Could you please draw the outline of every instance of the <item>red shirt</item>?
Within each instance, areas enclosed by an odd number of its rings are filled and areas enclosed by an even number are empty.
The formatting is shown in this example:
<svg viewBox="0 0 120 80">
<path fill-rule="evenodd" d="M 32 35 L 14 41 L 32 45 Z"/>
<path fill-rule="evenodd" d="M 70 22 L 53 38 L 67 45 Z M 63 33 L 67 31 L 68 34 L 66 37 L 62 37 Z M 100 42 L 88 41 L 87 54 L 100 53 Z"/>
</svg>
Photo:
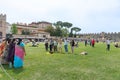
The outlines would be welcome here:
<svg viewBox="0 0 120 80">
<path fill-rule="evenodd" d="M 92 38 L 92 44 L 96 43 L 95 42 L 94 38 L 93 40 Z"/>
</svg>

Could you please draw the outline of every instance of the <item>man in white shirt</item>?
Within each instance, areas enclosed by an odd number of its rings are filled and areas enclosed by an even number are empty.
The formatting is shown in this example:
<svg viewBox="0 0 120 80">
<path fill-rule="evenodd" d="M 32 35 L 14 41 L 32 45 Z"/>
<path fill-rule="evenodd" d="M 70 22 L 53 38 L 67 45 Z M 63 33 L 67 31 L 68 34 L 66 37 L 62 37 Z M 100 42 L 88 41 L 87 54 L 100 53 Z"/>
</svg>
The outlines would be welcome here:
<svg viewBox="0 0 120 80">
<path fill-rule="evenodd" d="M 68 42 L 67 37 L 64 41 L 64 47 L 66 54 L 68 51 Z"/>
<path fill-rule="evenodd" d="M 108 39 L 106 41 L 107 49 L 109 52 L 110 48 L 110 40 Z"/>
</svg>

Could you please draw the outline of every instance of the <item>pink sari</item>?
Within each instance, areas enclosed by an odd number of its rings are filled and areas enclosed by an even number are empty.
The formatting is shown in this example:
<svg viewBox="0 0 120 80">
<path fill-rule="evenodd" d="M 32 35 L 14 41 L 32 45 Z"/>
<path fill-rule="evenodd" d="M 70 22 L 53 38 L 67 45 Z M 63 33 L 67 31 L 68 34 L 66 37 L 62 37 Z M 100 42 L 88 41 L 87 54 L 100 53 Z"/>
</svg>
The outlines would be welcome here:
<svg viewBox="0 0 120 80">
<path fill-rule="evenodd" d="M 14 67 L 17 68 L 22 67 L 24 63 L 23 64 L 24 56 L 25 53 L 22 47 L 17 45 L 16 44 L 15 49 L 14 62 Z"/>
</svg>

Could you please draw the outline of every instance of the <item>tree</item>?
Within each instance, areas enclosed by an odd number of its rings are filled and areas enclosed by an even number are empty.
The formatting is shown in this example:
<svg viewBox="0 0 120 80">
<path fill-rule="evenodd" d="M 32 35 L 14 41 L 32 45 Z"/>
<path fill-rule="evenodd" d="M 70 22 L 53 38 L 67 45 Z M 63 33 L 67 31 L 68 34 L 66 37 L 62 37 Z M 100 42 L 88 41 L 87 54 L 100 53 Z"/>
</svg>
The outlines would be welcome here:
<svg viewBox="0 0 120 80">
<path fill-rule="evenodd" d="M 62 34 L 63 22 L 62 21 L 58 21 L 52 25 L 56 26 L 55 27 L 55 35 L 58 36 L 62 37 L 64 35 Z"/>
<path fill-rule="evenodd" d="M 68 30 L 65 28 L 63 28 L 62 31 L 62 35 L 63 37 L 67 37 Z"/>
<path fill-rule="evenodd" d="M 55 26 L 51 27 L 53 26 L 50 26 L 45 29 L 45 31 L 50 33 L 51 36 L 56 36 L 61 37 L 65 36 L 63 37 L 67 37 L 69 33 L 69 30 L 68 30 L 71 26 L 72 28 L 72 23 L 67 22 L 57 21 L 57 22 L 52 24 Z"/>
<path fill-rule="evenodd" d="M 62 28 L 63 28 L 63 22 L 62 21 L 58 21 L 52 25 L 57 26 L 58 26 Z"/>
<path fill-rule="evenodd" d="M 22 35 L 25 35 L 25 31 L 23 29 L 22 31 Z"/>
<path fill-rule="evenodd" d="M 69 36 L 69 37 L 73 37 L 73 30 L 71 29 Z"/>
<path fill-rule="evenodd" d="M 57 36 L 61 37 L 62 35 L 62 31 L 60 27 L 58 26 L 56 26 L 55 32 L 55 36 Z"/>
<path fill-rule="evenodd" d="M 67 34 L 68 36 L 69 32 L 69 28 L 72 27 L 72 23 L 67 22 L 63 22 L 63 26 L 66 28 L 68 33 Z"/>
<path fill-rule="evenodd" d="M 27 30 L 22 30 L 22 35 L 30 35 L 30 31 L 26 29 Z"/>
<path fill-rule="evenodd" d="M 75 27 L 71 28 L 72 31 L 76 31 L 75 32 L 74 36 L 76 37 L 76 32 L 82 31 L 81 30 L 81 28 Z"/>
<path fill-rule="evenodd" d="M 17 34 L 18 31 L 17 28 L 16 24 L 12 24 L 11 30 L 12 34 Z"/>
<path fill-rule="evenodd" d="M 64 27 L 70 29 L 68 28 L 72 27 L 72 23 L 67 22 L 63 22 L 63 25 Z"/>
<path fill-rule="evenodd" d="M 75 27 L 73 27 L 72 30 L 75 31 L 75 35 L 76 33 L 77 32 L 81 31 L 81 28 Z"/>
<path fill-rule="evenodd" d="M 51 34 L 50 35 L 50 36 L 54 36 L 55 35 L 55 31 L 54 27 L 50 26 L 49 26 L 47 27 L 46 27 L 45 31 Z"/>
</svg>

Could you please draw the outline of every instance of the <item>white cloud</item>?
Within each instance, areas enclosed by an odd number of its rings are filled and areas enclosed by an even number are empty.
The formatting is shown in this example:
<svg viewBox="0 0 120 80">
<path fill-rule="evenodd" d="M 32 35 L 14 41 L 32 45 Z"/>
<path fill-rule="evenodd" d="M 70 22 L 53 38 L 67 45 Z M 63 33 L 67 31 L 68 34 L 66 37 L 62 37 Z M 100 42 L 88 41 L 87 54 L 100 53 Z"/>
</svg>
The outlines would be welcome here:
<svg viewBox="0 0 120 80">
<path fill-rule="evenodd" d="M 82 27 L 82 31 L 90 31 L 89 27 L 90 28 L 93 28 L 97 26 L 100 27 L 101 27 L 101 25 L 105 24 L 106 27 L 107 23 L 112 22 L 117 24 L 116 22 L 118 22 L 117 20 L 119 20 L 120 16 L 118 17 L 116 17 L 114 11 L 117 13 L 120 6 L 120 1 L 118 0 L 4 0 L 0 2 L 1 8 L 0 6 L 0 11 L 3 13 L 7 14 L 9 23 L 10 22 L 16 22 L 18 21 L 23 22 L 27 22 L 36 21 L 45 20 L 55 22 L 59 20 L 71 22 L 75 25 L 73 26 L 80 26 Z M 110 13 L 112 15 L 107 15 Z M 114 21 L 112 20 L 114 19 Z M 103 20 L 105 21 L 102 21 Z M 86 30 L 87 29 L 89 30 Z"/>
</svg>

